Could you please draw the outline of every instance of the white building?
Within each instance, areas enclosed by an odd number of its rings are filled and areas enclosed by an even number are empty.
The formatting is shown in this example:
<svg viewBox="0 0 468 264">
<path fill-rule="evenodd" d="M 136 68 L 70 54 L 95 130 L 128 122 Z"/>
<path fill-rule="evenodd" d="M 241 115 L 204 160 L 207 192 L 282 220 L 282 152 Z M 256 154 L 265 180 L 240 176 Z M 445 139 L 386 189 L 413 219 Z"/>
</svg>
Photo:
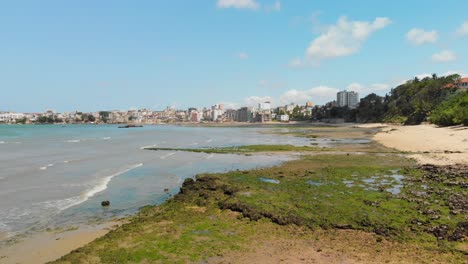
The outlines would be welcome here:
<svg viewBox="0 0 468 264">
<path fill-rule="evenodd" d="M 468 78 L 461 78 L 458 82 L 457 84 L 458 88 L 468 88 Z"/>
<path fill-rule="evenodd" d="M 349 91 L 343 90 L 345 91 L 338 92 L 337 95 L 337 104 L 339 107 L 343 107 L 356 108 L 359 102 L 359 97 L 357 92 L 351 91 L 347 92 Z"/>
<path fill-rule="evenodd" d="M 0 113 L 0 122 L 5 123 L 16 123 L 17 120 L 20 120 L 24 118 L 26 116 L 22 113 L 6 112 L 8 113 Z"/>
<path fill-rule="evenodd" d="M 290 104 L 285 106 L 286 110 L 286 112 L 291 113 L 297 105 L 293 103 Z"/>
<path fill-rule="evenodd" d="M 267 101 L 266 102 L 260 103 L 258 105 L 259 110 L 262 111 L 270 111 L 271 109 L 271 102 Z"/>
<path fill-rule="evenodd" d="M 288 122 L 289 120 L 289 115 L 285 114 L 286 115 L 279 115 L 277 116 L 277 120 L 281 121 L 282 122 Z"/>
<path fill-rule="evenodd" d="M 224 110 L 220 109 L 214 109 L 214 111 L 213 109 L 211 113 L 212 115 L 212 120 L 215 121 L 222 120 L 222 117 L 224 113 Z"/>
</svg>

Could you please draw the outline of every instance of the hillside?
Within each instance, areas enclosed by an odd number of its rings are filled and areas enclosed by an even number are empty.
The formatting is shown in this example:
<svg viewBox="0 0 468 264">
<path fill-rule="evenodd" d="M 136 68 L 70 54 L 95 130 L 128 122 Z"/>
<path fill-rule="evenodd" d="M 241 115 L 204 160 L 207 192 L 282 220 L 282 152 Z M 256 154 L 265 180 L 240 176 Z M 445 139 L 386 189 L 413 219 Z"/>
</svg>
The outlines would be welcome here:
<svg viewBox="0 0 468 264">
<path fill-rule="evenodd" d="M 456 74 L 443 77 L 438 77 L 434 73 L 433 76 L 422 79 L 415 78 L 395 88 L 385 97 L 380 97 L 374 94 L 371 94 L 363 98 L 356 112 L 356 120 L 363 122 L 377 122 L 402 123 L 406 125 L 416 125 L 425 121 L 429 121 L 439 125 L 449 125 L 466 124 L 466 120 L 468 116 L 466 108 L 467 102 L 466 95 L 466 91 L 457 90 L 452 84 L 458 80 L 460 76 Z"/>
</svg>

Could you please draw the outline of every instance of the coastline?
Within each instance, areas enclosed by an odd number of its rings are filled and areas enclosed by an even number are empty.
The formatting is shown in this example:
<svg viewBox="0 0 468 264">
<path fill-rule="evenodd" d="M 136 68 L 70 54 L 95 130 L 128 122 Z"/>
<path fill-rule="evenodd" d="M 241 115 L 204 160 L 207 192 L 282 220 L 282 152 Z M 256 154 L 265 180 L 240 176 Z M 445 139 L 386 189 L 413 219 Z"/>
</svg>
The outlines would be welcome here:
<svg viewBox="0 0 468 264">
<path fill-rule="evenodd" d="M 81 247 L 106 234 L 122 225 L 127 220 L 124 219 L 120 220 L 113 220 L 102 223 L 96 224 L 81 225 L 63 230 L 47 231 L 41 232 L 23 237 L 16 238 L 12 238 L 5 247 L 0 247 L 0 263 L 5 264 L 28 263 L 46 263 L 59 258 L 64 255 L 69 253 L 74 250 Z"/>
<path fill-rule="evenodd" d="M 235 250 L 222 253 L 217 257 L 207 259 L 209 263 L 223 263 L 223 261 L 230 261 L 234 263 L 247 263 L 251 260 L 271 260 L 300 261 L 309 260 L 321 263 L 340 263 L 344 261 L 350 262 L 371 263 L 370 258 L 374 257 L 379 260 L 385 261 L 393 258 L 392 254 L 387 252 L 381 253 L 381 251 L 402 251 L 397 254 L 399 260 L 403 260 L 407 257 L 411 257 L 411 263 L 417 261 L 419 253 L 423 254 L 425 260 L 430 259 L 430 250 L 426 251 L 422 245 L 407 245 L 384 239 L 383 243 L 375 245 L 375 241 L 383 239 L 372 233 L 356 230 L 343 230 L 339 227 L 333 231 L 314 231 L 291 228 L 284 229 L 282 225 L 260 223 L 258 228 L 275 229 L 274 235 L 266 237 L 261 237 L 262 241 L 258 244 L 246 242 L 242 245 L 249 245 L 252 249 L 244 256 Z M 93 241 L 98 238 L 111 240 L 115 234 L 121 234 L 133 229 L 139 222 L 129 223 L 126 228 L 119 228 L 113 223 L 107 223 L 92 227 L 86 226 L 73 230 L 55 234 L 51 233 L 41 234 L 26 243 L 18 243 L 12 246 L 10 252 L 0 248 L 0 261 L 12 261 L 7 263 L 37 263 L 55 260 L 63 256 L 67 257 L 81 254 L 77 253 L 67 254 L 71 251 L 82 247 L 89 248 Z M 426 138 L 418 136 L 413 130 L 418 128 L 406 129 L 400 129 L 403 127 L 381 124 L 374 124 L 370 125 L 360 125 L 355 127 L 373 128 L 382 127 L 381 131 L 368 136 L 386 147 L 408 152 L 421 152 L 426 151 L 424 144 Z M 449 158 L 454 154 L 467 154 L 465 153 L 437 153 L 438 149 L 432 147 L 432 153 L 404 154 L 410 157 L 414 157 L 420 164 L 428 160 L 428 156 L 437 154 L 439 160 L 455 162 Z M 231 212 L 227 213 L 216 211 L 204 216 L 211 217 L 226 217 L 231 221 L 239 218 L 241 214 Z M 458 142 L 455 148 L 445 144 L 455 144 L 445 140 L 437 144 L 438 147 L 454 150 L 467 147 L 468 142 L 464 141 Z M 207 210 L 204 206 L 192 205 L 185 205 L 185 210 L 189 209 L 190 213 L 203 213 Z M 147 210 L 154 210 L 159 213 L 159 206 L 152 206 L 141 211 L 136 218 L 144 218 Z M 410 138 L 416 137 L 409 143 L 398 143 L 398 139 L 408 134 Z M 165 218 L 156 224 L 166 226 L 175 220 Z M 34 258 L 25 258 L 20 252 L 31 251 Z M 174 202 L 173 198 L 163 204 L 162 208 Z M 344 157 L 349 156 L 348 151 L 341 151 Z M 112 230 L 116 230 L 112 236 L 105 236 Z M 335 151 L 323 155 L 339 155 Z M 10 253 L 9 258 L 1 258 L 6 253 Z M 420 155 L 425 158 L 418 160 L 415 155 Z M 288 232 L 295 233 L 293 237 L 288 237 Z M 184 197 L 182 189 L 177 196 Z M 439 128 L 429 126 L 428 131 Z M 364 247 L 370 247 L 358 252 L 355 251 Z M 291 258 L 290 253 L 299 256 Z M 468 130 L 463 130 L 462 137 Z M 244 194 L 251 196 L 249 191 Z M 436 137 L 440 135 L 430 133 Z M 290 155 L 299 155 L 295 152 Z M 247 224 L 244 220 L 241 225 Z M 313 154 L 309 155 L 319 155 L 323 153 Z M 458 140 L 458 135 L 453 137 Z M 202 242 L 207 238 L 202 237 Z M 403 134 L 399 136 L 398 131 Z M 447 133 L 445 128 L 443 133 Z M 321 240 L 317 241 L 318 236 Z"/>
<path fill-rule="evenodd" d="M 457 126 L 453 127 L 439 127 L 427 124 L 414 126 L 408 126 L 381 124 L 371 124 L 367 125 L 360 125 L 359 127 L 369 128 L 372 127 L 379 127 L 383 129 L 372 138 L 372 139 L 386 147 L 408 152 L 414 152 L 408 156 L 414 159 L 420 164 L 447 165 L 464 164 L 468 164 L 468 127 Z"/>
</svg>

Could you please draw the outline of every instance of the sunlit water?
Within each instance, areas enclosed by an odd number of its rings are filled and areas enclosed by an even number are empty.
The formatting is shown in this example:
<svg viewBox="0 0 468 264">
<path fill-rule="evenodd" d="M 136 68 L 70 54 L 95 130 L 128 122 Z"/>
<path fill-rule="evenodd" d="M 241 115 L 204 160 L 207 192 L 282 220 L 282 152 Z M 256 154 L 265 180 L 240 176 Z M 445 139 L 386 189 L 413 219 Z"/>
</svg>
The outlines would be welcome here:
<svg viewBox="0 0 468 264">
<path fill-rule="evenodd" d="M 302 138 L 265 133 L 265 128 L 209 128 L 166 126 L 147 126 L 143 128 L 122 129 L 109 125 L 104 126 L 82 125 L 8 126 L 3 124 L 0 128 L 0 233 L 15 234 L 63 225 L 82 223 L 95 219 L 103 219 L 135 213 L 141 206 L 160 203 L 178 191 L 184 179 L 203 172 L 222 172 L 237 169 L 246 169 L 273 165 L 291 158 L 286 156 L 251 156 L 143 150 L 148 146 L 179 148 L 213 147 L 256 144 L 280 144 L 309 145 L 310 141 Z M 102 208 L 100 204 L 101 200 L 111 200 L 110 208 Z"/>
</svg>

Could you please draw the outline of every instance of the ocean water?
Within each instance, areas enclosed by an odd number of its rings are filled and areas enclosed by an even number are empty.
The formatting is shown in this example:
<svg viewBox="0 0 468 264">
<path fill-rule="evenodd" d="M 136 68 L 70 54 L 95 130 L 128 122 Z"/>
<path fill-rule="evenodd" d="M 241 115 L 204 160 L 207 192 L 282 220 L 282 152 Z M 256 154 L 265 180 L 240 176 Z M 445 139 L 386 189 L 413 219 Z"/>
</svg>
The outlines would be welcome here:
<svg viewBox="0 0 468 264">
<path fill-rule="evenodd" d="M 247 169 L 274 165 L 292 158 L 285 156 L 270 156 L 260 155 L 248 156 L 224 154 L 213 154 L 165 151 L 151 151 L 142 149 L 149 146 L 180 148 L 216 147 L 255 144 L 280 144 L 309 145 L 310 141 L 302 138 L 264 133 L 267 128 L 235 128 L 231 127 L 217 128 L 189 127 L 162 125 L 128 129 L 121 129 L 113 125 L 46 125 L 40 126 L 0 125 L 0 233 L 13 235 L 66 225 L 84 223 L 97 219 L 105 219 L 134 213 L 142 206 L 161 203 L 171 195 L 177 193 L 184 179 L 205 172 L 222 172 L 237 169 Z M 99 204 L 103 200 L 111 200 L 111 207 L 104 208 Z"/>
</svg>

